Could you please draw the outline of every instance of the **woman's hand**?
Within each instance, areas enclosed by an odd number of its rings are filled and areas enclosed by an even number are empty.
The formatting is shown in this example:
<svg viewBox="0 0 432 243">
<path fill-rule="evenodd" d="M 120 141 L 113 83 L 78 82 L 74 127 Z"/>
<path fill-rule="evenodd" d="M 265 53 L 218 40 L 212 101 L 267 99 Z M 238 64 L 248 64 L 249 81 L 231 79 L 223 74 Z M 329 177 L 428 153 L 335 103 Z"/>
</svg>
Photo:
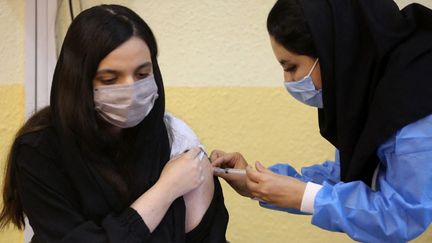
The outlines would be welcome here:
<svg viewBox="0 0 432 243">
<path fill-rule="evenodd" d="M 289 176 L 286 176 L 273 173 L 258 162 L 255 163 L 256 171 L 249 167 L 246 170 L 247 179 L 246 180 L 246 185 L 252 196 L 258 199 L 280 207 L 300 209 L 303 196 L 306 187 L 306 183 Z"/>
<path fill-rule="evenodd" d="M 148 190 L 135 201 L 131 205 L 130 207 L 137 211 L 144 221 L 151 232 L 157 227 L 170 206 L 175 199 L 186 194 L 187 193 L 198 187 L 204 182 L 203 169 L 203 165 L 199 158 L 200 148 L 196 147 L 185 153 L 171 159 L 165 166 L 157 183 Z"/>
<path fill-rule="evenodd" d="M 163 187 L 167 194 L 173 197 L 173 200 L 179 197 L 184 195 L 189 192 L 198 187 L 204 182 L 204 167 L 209 165 L 204 164 L 199 159 L 200 148 L 196 147 L 183 154 L 177 156 L 171 159 L 165 166 L 163 170 L 157 183 L 156 183 L 159 187 Z"/>
<path fill-rule="evenodd" d="M 240 169 L 246 169 L 248 166 L 248 164 L 244 158 L 240 153 L 227 153 L 223 151 L 217 150 L 213 150 L 210 156 L 210 160 L 213 167 L 231 168 Z M 248 189 L 246 185 L 246 177 L 245 175 L 218 173 L 215 172 L 215 175 L 220 177 L 226 180 L 234 190 L 241 195 L 247 197 L 252 197 L 251 193 Z"/>
</svg>

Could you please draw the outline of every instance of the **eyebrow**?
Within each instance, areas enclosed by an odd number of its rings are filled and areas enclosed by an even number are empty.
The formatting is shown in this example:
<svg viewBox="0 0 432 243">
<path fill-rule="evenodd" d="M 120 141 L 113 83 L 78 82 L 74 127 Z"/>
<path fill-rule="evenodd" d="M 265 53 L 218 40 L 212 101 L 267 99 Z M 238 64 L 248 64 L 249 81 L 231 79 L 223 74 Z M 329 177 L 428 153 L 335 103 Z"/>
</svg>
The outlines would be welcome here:
<svg viewBox="0 0 432 243">
<path fill-rule="evenodd" d="M 117 70 L 109 69 L 102 69 L 97 71 L 97 74 L 108 73 L 115 74 L 119 72 Z M 138 66 L 135 70 L 139 70 L 143 68 L 151 67 L 152 65 L 152 63 L 151 62 L 148 62 L 144 63 Z"/>
<path fill-rule="evenodd" d="M 287 60 L 282 59 L 278 61 L 280 62 L 279 63 L 283 66 L 287 65 L 288 64 L 294 65 L 293 64 L 293 63 Z"/>
</svg>

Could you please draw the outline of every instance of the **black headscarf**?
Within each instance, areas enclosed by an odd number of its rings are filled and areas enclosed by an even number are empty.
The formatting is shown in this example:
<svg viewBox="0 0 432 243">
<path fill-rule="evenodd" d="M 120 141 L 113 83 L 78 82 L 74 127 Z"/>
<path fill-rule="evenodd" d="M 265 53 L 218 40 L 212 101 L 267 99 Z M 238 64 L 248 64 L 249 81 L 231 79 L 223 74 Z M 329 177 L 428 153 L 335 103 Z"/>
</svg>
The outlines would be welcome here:
<svg viewBox="0 0 432 243">
<path fill-rule="evenodd" d="M 401 128 L 432 113 L 432 80 L 430 71 L 432 67 L 432 10 L 418 4 L 412 4 L 401 10 L 392 0 L 298 0 L 301 4 L 315 43 L 320 62 L 322 80 L 324 108 L 318 110 L 321 135 L 340 150 L 341 180 L 346 182 L 360 180 L 370 185 L 373 173 L 379 162 L 377 155 L 377 148 Z"/>
</svg>

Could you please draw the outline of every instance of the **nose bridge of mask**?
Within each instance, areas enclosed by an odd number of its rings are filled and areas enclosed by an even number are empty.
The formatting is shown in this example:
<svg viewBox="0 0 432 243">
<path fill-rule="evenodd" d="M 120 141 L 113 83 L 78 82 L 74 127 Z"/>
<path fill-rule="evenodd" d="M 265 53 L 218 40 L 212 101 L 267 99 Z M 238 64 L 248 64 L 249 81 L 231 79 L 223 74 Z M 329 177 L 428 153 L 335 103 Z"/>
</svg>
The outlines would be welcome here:
<svg viewBox="0 0 432 243">
<path fill-rule="evenodd" d="M 131 104 L 135 100 L 142 97 L 142 95 L 146 95 L 154 91 L 153 86 L 155 85 L 151 85 L 155 82 L 150 82 L 153 80 L 153 76 L 150 76 L 143 79 L 133 82 L 135 83 L 123 84 L 118 84 L 102 86 L 95 88 L 94 93 L 101 99 L 106 101 L 110 100 L 111 101 L 115 99 L 116 103 Z"/>
<path fill-rule="evenodd" d="M 121 127 L 129 127 L 137 125 L 141 121 L 148 115 L 153 107 L 154 103 L 158 96 L 158 89 L 153 76 L 153 75 L 137 81 L 132 84 L 113 85 L 98 87 L 94 92 L 96 109 L 103 118 L 112 124 Z"/>
<path fill-rule="evenodd" d="M 110 110 L 112 114 L 116 114 L 119 116 L 127 117 L 129 112 L 127 108 L 133 106 L 136 99 L 136 92 L 135 83 L 131 84 L 126 84 L 116 85 L 102 86 L 95 89 L 94 94 L 95 106 L 96 110 Z"/>
</svg>

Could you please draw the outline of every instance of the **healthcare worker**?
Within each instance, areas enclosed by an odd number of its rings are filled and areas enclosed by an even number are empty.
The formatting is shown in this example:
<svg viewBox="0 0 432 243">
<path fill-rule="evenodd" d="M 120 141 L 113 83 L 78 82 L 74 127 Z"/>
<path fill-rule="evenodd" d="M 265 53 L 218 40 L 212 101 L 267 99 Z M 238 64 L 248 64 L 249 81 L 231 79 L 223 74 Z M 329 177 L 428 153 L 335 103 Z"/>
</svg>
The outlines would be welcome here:
<svg viewBox="0 0 432 243">
<path fill-rule="evenodd" d="M 267 25 L 274 54 L 284 71 L 285 87 L 294 98 L 307 105 L 318 108 L 320 134 L 336 147 L 336 160 L 302 168 L 300 175 L 291 166 L 279 164 L 267 169 L 257 162 L 253 170 L 247 163 L 240 153 L 228 153 L 218 150 L 213 151 L 210 158 L 214 167 L 246 169 L 246 176 L 219 173 L 239 194 L 260 200 L 262 206 L 294 213 L 312 214 L 312 224 L 327 230 L 344 232 L 353 239 L 362 242 L 405 242 L 415 238 L 424 232 L 432 221 L 432 10 L 418 4 L 412 4 L 400 10 L 392 0 L 278 0 L 268 16 Z"/>
</svg>

